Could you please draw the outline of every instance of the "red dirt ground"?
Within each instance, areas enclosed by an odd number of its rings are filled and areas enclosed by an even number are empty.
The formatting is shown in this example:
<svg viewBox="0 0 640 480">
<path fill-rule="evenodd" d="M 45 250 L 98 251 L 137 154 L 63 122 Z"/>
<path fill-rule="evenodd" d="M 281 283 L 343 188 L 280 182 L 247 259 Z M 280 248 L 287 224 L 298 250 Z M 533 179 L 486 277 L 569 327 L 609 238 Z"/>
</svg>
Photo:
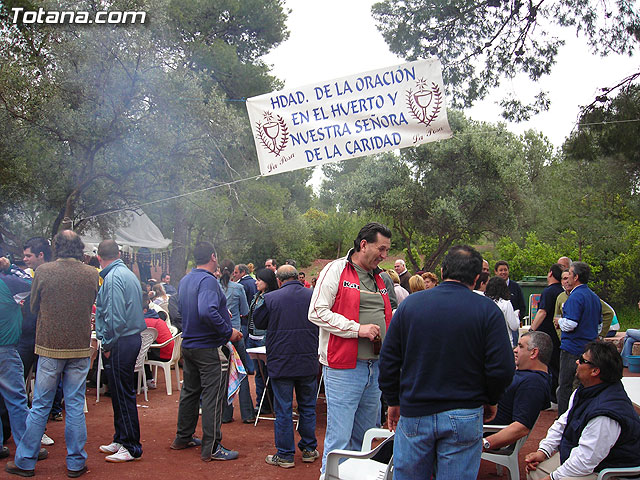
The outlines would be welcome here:
<svg viewBox="0 0 640 480">
<path fill-rule="evenodd" d="M 198 448 L 175 451 L 168 448 L 175 434 L 179 393 L 174 386 L 173 395 L 167 397 L 164 381 L 158 378 L 158 389 L 149 391 L 149 401 L 145 403 L 143 394 L 138 395 L 142 443 L 144 451 L 141 461 L 119 464 L 110 464 L 104 461 L 104 455 L 99 452 L 99 445 L 111 442 L 113 431 L 113 416 L 110 398 L 102 396 L 99 403 L 95 403 L 95 389 L 91 388 L 87 391 L 88 412 L 86 416 L 88 433 L 87 450 L 89 472 L 82 478 L 149 479 L 154 480 L 204 478 L 214 475 L 218 478 L 230 479 L 315 480 L 319 477 L 320 461 L 303 465 L 298 452 L 294 469 L 285 469 L 268 465 L 264 461 L 265 456 L 275 452 L 273 436 L 273 421 L 260 421 L 257 426 L 243 424 L 239 418 L 239 408 L 235 408 L 235 422 L 223 426 L 223 445 L 241 452 L 237 461 L 204 463 L 200 460 Z M 49 450 L 49 458 L 36 465 L 36 477 L 43 479 L 57 479 L 66 478 L 64 435 L 64 422 L 49 422 L 47 432 L 56 442 Z M 520 454 L 520 464 L 523 465 L 524 454 L 534 450 L 555 418 L 556 412 L 544 411 Z M 326 406 L 320 398 L 317 410 L 317 433 L 319 445 L 318 449 L 322 452 L 322 443 L 326 426 Z M 497 479 L 495 465 L 482 461 L 478 479 L 491 480 Z M 6 460 L 1 460 L 2 478 L 11 477 L 3 471 Z M 11 460 L 16 447 L 10 441 Z M 640 376 L 628 373 L 625 369 L 625 375 Z M 520 474 L 524 478 L 524 467 Z M 202 435 L 198 427 L 197 435 Z M 250 381 L 253 390 L 253 377 Z M 507 478 L 504 471 L 503 478 Z"/>
</svg>

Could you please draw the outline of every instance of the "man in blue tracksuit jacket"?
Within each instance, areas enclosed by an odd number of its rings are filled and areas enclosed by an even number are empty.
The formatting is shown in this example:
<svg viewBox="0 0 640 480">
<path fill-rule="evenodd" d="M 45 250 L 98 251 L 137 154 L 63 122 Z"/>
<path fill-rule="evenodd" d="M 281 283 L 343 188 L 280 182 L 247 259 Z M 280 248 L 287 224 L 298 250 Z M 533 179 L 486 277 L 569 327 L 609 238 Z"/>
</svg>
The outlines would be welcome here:
<svg viewBox="0 0 640 480">
<path fill-rule="evenodd" d="M 107 454 L 106 460 L 115 463 L 131 461 L 141 457 L 140 429 L 136 403 L 135 382 L 135 364 L 141 345 L 141 332 L 147 328 L 143 317 L 141 286 L 135 274 L 129 270 L 119 257 L 119 247 L 114 240 L 108 239 L 98 245 L 98 258 L 102 268 L 100 275 L 104 280 L 96 298 L 96 334 L 101 343 L 104 359 L 104 368 L 108 380 L 112 401 L 115 433 L 111 443 L 100 447 L 101 452 Z"/>
<path fill-rule="evenodd" d="M 194 249 L 196 267 L 180 281 L 178 292 L 179 309 L 182 317 L 183 382 L 179 405 L 176 437 L 171 445 L 171 449 L 182 449 L 202 444 L 201 459 L 207 462 L 213 460 L 235 460 L 238 456 L 238 452 L 224 448 L 221 443 L 221 426 L 223 406 L 227 398 L 227 384 L 230 352 L 226 345 L 230 341 L 239 341 L 243 335 L 232 327 L 225 295 L 213 274 L 217 266 L 217 259 L 214 247 L 210 242 L 198 242 Z M 193 436 L 197 425 L 201 400 L 203 437 L 201 441 Z"/>
</svg>

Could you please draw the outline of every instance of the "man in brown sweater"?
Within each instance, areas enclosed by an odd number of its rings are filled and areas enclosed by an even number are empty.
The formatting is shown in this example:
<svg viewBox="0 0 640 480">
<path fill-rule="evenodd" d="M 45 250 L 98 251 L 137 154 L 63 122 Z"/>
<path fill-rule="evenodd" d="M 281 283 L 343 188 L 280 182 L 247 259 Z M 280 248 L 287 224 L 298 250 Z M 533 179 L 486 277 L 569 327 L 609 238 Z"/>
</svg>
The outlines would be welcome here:
<svg viewBox="0 0 640 480">
<path fill-rule="evenodd" d="M 87 454 L 84 448 L 87 434 L 83 409 L 85 401 L 85 383 L 89 367 L 91 326 L 91 311 L 98 289 L 98 273 L 96 269 L 82 263 L 84 245 L 79 236 L 68 229 L 57 234 L 52 241 L 56 261 L 41 265 L 36 272 L 31 291 L 31 310 L 38 313 L 36 332 L 35 353 L 39 355 L 37 374 L 32 407 L 26 420 L 26 431 L 16 451 L 14 462 L 9 462 L 4 469 L 9 473 L 24 476 L 33 476 L 41 441 L 59 380 L 62 376 L 66 413 L 65 437 L 67 448 L 66 463 L 69 477 L 78 477 L 87 471 L 86 462 Z"/>
</svg>

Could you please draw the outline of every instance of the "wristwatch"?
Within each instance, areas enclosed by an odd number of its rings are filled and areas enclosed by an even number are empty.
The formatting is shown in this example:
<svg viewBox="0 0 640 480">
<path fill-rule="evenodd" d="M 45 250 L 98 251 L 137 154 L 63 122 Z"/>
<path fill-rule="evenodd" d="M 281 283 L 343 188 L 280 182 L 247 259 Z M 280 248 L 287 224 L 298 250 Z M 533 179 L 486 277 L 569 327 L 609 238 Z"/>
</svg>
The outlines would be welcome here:
<svg viewBox="0 0 640 480">
<path fill-rule="evenodd" d="M 491 448 L 491 444 L 490 443 L 487 439 L 488 438 L 483 438 L 483 448 L 488 450 L 489 449 Z"/>
</svg>

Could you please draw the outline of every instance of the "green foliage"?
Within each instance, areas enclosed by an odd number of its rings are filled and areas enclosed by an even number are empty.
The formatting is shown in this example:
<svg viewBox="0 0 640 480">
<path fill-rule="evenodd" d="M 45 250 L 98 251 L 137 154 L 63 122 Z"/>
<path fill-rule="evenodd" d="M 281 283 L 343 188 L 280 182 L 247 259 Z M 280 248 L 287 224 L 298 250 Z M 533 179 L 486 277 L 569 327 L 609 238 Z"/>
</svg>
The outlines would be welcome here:
<svg viewBox="0 0 640 480">
<path fill-rule="evenodd" d="M 612 273 L 612 277 L 609 282 L 608 286 L 611 300 L 618 304 L 632 304 L 638 300 L 638 285 L 640 285 L 640 225 L 637 221 L 630 225 L 620 234 L 627 250 L 619 252 L 617 256 L 607 264 L 608 270 Z"/>
<path fill-rule="evenodd" d="M 453 105 L 457 107 L 470 106 L 475 100 L 485 98 L 490 90 L 522 72 L 535 81 L 550 73 L 559 49 L 564 43 L 553 31 L 559 27 L 569 27 L 587 38 L 593 50 L 603 55 L 613 53 L 634 54 L 638 46 L 640 17 L 635 3 L 629 0 L 605 3 L 585 0 L 567 0 L 547 3 L 516 0 L 478 2 L 465 0 L 384 0 L 372 6 L 373 16 L 392 52 L 411 60 L 420 58 L 439 57 L 443 64 L 443 78 L 453 98 Z M 529 104 L 523 105 L 518 98 L 506 98 L 502 103 L 505 117 L 522 120 L 548 107 L 548 99 L 543 91 L 532 97 Z"/>
<path fill-rule="evenodd" d="M 620 325 L 620 330 L 623 331 L 631 328 L 634 329 L 640 329 L 640 313 L 638 309 L 637 302 L 632 304 L 624 304 L 618 307 L 614 305 L 615 309 Z M 632 302 L 635 302 L 636 298 L 632 298 Z"/>
<path fill-rule="evenodd" d="M 415 269 L 432 270 L 452 244 L 463 239 L 472 239 L 486 232 L 507 233 L 516 225 L 516 215 L 522 200 L 520 194 L 525 178 L 522 146 L 517 137 L 507 132 L 503 126 L 470 121 L 458 112 L 449 111 L 449 121 L 455 133 L 454 139 L 401 150 L 400 155 L 388 154 L 365 158 L 354 171 L 347 163 L 344 168 L 343 179 L 334 173 L 330 187 L 336 203 L 352 211 L 365 212 L 388 220 L 398 238 L 393 243 L 409 253 L 414 246 L 429 245 L 429 251 L 421 250 L 426 256 L 423 265 L 418 265 L 419 258 L 406 257 Z"/>
<path fill-rule="evenodd" d="M 535 233 L 531 232 L 525 238 L 524 246 L 520 246 L 515 242 L 505 237 L 501 238 L 498 242 L 497 246 L 498 256 L 500 260 L 505 260 L 509 263 L 510 277 L 517 281 L 521 279 L 525 276 L 546 276 L 549 271 L 550 266 L 555 263 L 558 258 L 565 255 L 563 252 L 559 253 L 556 247 L 552 246 L 540 241 Z M 490 268 L 493 269 L 493 265 L 490 261 Z"/>
</svg>

